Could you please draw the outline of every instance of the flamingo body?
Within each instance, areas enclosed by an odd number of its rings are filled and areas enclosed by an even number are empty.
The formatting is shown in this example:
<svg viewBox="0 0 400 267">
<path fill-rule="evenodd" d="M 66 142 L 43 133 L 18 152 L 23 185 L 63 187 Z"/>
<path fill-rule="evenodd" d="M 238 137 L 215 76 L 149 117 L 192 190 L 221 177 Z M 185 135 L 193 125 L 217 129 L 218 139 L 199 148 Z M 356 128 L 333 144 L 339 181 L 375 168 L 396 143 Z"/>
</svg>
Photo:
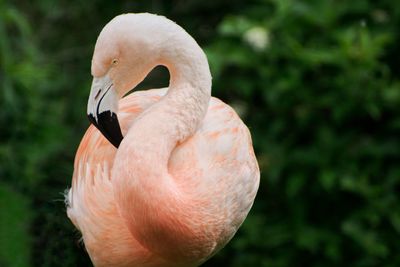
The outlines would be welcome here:
<svg viewBox="0 0 400 267">
<path fill-rule="evenodd" d="M 72 186 L 67 196 L 68 206 L 67 210 L 68 216 L 81 233 L 88 252 L 95 266 L 144 266 L 181 267 L 197 266 L 205 261 L 225 245 L 233 236 L 247 215 L 253 203 L 259 184 L 259 170 L 252 146 L 251 137 L 247 128 L 232 108 L 217 98 L 205 98 L 205 106 L 197 97 L 191 105 L 193 109 L 191 115 L 186 117 L 186 109 L 169 107 L 186 104 L 189 90 L 174 90 L 174 97 L 169 97 L 170 88 L 134 92 L 118 101 L 117 113 L 124 138 L 117 150 L 93 125 L 89 127 L 80 144 L 75 159 Z M 204 106 L 204 116 L 197 115 Z M 173 138 L 178 141 L 169 142 Z"/>
</svg>

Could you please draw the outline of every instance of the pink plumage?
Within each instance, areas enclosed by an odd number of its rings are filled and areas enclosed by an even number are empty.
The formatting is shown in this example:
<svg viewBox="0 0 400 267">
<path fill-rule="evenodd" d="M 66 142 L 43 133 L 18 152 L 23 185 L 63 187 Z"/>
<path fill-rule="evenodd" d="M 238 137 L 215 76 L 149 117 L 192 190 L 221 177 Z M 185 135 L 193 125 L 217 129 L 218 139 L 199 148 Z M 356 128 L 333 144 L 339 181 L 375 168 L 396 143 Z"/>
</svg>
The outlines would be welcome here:
<svg viewBox="0 0 400 267">
<path fill-rule="evenodd" d="M 77 228 L 81 231 L 86 248 L 95 266 L 198 266 L 213 255 L 231 239 L 247 215 L 253 203 L 259 184 L 259 169 L 253 150 L 249 131 L 232 108 L 218 99 L 211 97 L 211 77 L 206 57 L 195 41 L 180 27 L 164 17 L 148 14 L 126 14 L 114 18 L 102 31 L 97 41 L 92 63 L 92 73 L 94 80 L 88 103 L 88 114 L 92 116 L 94 124 L 106 135 L 107 140 L 95 126 L 90 126 L 82 140 L 76 155 L 72 185 L 68 195 L 68 216 Z M 135 92 L 122 98 L 130 89 L 134 87 L 157 65 L 164 65 L 169 69 L 171 77 L 169 88 Z M 115 113 L 121 125 L 123 140 L 116 142 L 113 128 L 102 129 L 100 116 L 103 112 Z M 119 145 L 117 150 L 107 139 Z"/>
</svg>

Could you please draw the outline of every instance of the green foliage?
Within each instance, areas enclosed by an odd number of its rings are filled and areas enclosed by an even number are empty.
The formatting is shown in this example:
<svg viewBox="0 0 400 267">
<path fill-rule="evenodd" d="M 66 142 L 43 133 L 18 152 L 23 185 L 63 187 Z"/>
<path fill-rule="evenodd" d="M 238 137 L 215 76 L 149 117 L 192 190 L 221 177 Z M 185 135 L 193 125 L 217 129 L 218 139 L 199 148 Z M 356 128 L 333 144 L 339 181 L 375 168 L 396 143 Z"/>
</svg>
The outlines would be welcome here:
<svg viewBox="0 0 400 267">
<path fill-rule="evenodd" d="M 29 207 L 29 203 L 27 198 L 14 190 L 3 184 L 0 184 L 0 210 L 2 211 L 0 214 L 0 266 L 14 266 L 25 267 L 30 266 L 30 262 L 31 240 L 29 233 L 29 223 L 32 216 L 32 213 Z"/>
<path fill-rule="evenodd" d="M 119 13 L 147 11 L 166 15 L 176 21 L 198 40 L 207 53 L 213 75 L 213 94 L 233 106 L 250 128 L 262 174 L 260 189 L 251 213 L 231 243 L 203 266 L 266 266 L 270 267 L 299 266 L 348 266 L 363 267 L 400 265 L 400 250 L 397 243 L 400 231 L 399 189 L 400 185 L 400 57 L 397 50 L 400 46 L 400 6 L 390 1 L 355 0 L 342 3 L 330 0 L 323 0 L 185 1 L 158 1 L 112 2 L 107 1 L 79 2 L 63 1 L 42 1 L 32 4 L 0 1 L 0 128 L 0 205 L 3 214 L 0 218 L 0 266 L 88 266 L 90 261 L 78 241 L 79 236 L 65 217 L 61 192 L 69 186 L 75 150 L 87 125 L 85 110 L 90 78 L 90 58 L 96 37 L 105 23 Z M 167 80 L 165 72 L 157 71 L 142 86 L 148 88 Z M 22 251 L 18 259 L 11 249 Z"/>
</svg>

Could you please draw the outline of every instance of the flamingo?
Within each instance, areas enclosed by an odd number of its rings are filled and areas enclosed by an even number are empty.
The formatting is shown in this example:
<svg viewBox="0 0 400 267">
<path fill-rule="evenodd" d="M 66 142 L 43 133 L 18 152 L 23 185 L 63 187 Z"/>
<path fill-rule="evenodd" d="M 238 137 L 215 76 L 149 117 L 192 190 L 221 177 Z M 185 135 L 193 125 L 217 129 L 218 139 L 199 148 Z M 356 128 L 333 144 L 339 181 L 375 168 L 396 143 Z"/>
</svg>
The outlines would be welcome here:
<svg viewBox="0 0 400 267">
<path fill-rule="evenodd" d="M 95 45 L 91 68 L 93 79 L 87 109 L 91 123 L 80 144 L 76 154 L 71 189 L 66 193 L 67 215 L 80 232 L 89 256 L 95 266 L 185 267 L 198 266 L 203 263 L 228 243 L 245 219 L 253 203 L 258 189 L 260 172 L 253 149 L 249 130 L 231 107 L 220 100 L 211 96 L 211 76 L 206 56 L 196 42 L 184 29 L 165 17 L 146 13 L 120 15 L 111 20 L 102 30 Z M 160 65 L 166 66 L 171 74 L 168 88 L 139 91 L 126 95 L 130 90 L 138 85 L 154 67 Z"/>
</svg>

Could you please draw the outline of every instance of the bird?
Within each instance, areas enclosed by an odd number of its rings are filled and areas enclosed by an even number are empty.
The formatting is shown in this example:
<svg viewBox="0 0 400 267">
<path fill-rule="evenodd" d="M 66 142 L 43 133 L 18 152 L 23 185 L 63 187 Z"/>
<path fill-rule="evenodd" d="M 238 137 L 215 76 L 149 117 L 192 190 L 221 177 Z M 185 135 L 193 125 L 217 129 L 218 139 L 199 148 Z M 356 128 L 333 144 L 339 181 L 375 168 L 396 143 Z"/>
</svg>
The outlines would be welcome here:
<svg viewBox="0 0 400 267">
<path fill-rule="evenodd" d="M 217 98 L 211 96 L 211 73 L 206 55 L 194 39 L 180 26 L 164 16 L 147 13 L 130 13 L 117 16 L 105 25 L 97 38 L 91 63 L 91 73 L 93 77 L 87 108 L 87 115 L 91 123 L 83 137 L 76 152 L 71 188 L 66 193 L 67 215 L 81 234 L 84 245 L 94 266 L 184 267 L 199 266 L 212 257 L 231 240 L 247 216 L 252 206 L 259 187 L 260 171 L 254 151 L 250 131 L 232 107 Z M 158 89 L 134 90 L 153 68 L 161 65 L 168 69 L 170 77 L 168 87 Z"/>
</svg>

